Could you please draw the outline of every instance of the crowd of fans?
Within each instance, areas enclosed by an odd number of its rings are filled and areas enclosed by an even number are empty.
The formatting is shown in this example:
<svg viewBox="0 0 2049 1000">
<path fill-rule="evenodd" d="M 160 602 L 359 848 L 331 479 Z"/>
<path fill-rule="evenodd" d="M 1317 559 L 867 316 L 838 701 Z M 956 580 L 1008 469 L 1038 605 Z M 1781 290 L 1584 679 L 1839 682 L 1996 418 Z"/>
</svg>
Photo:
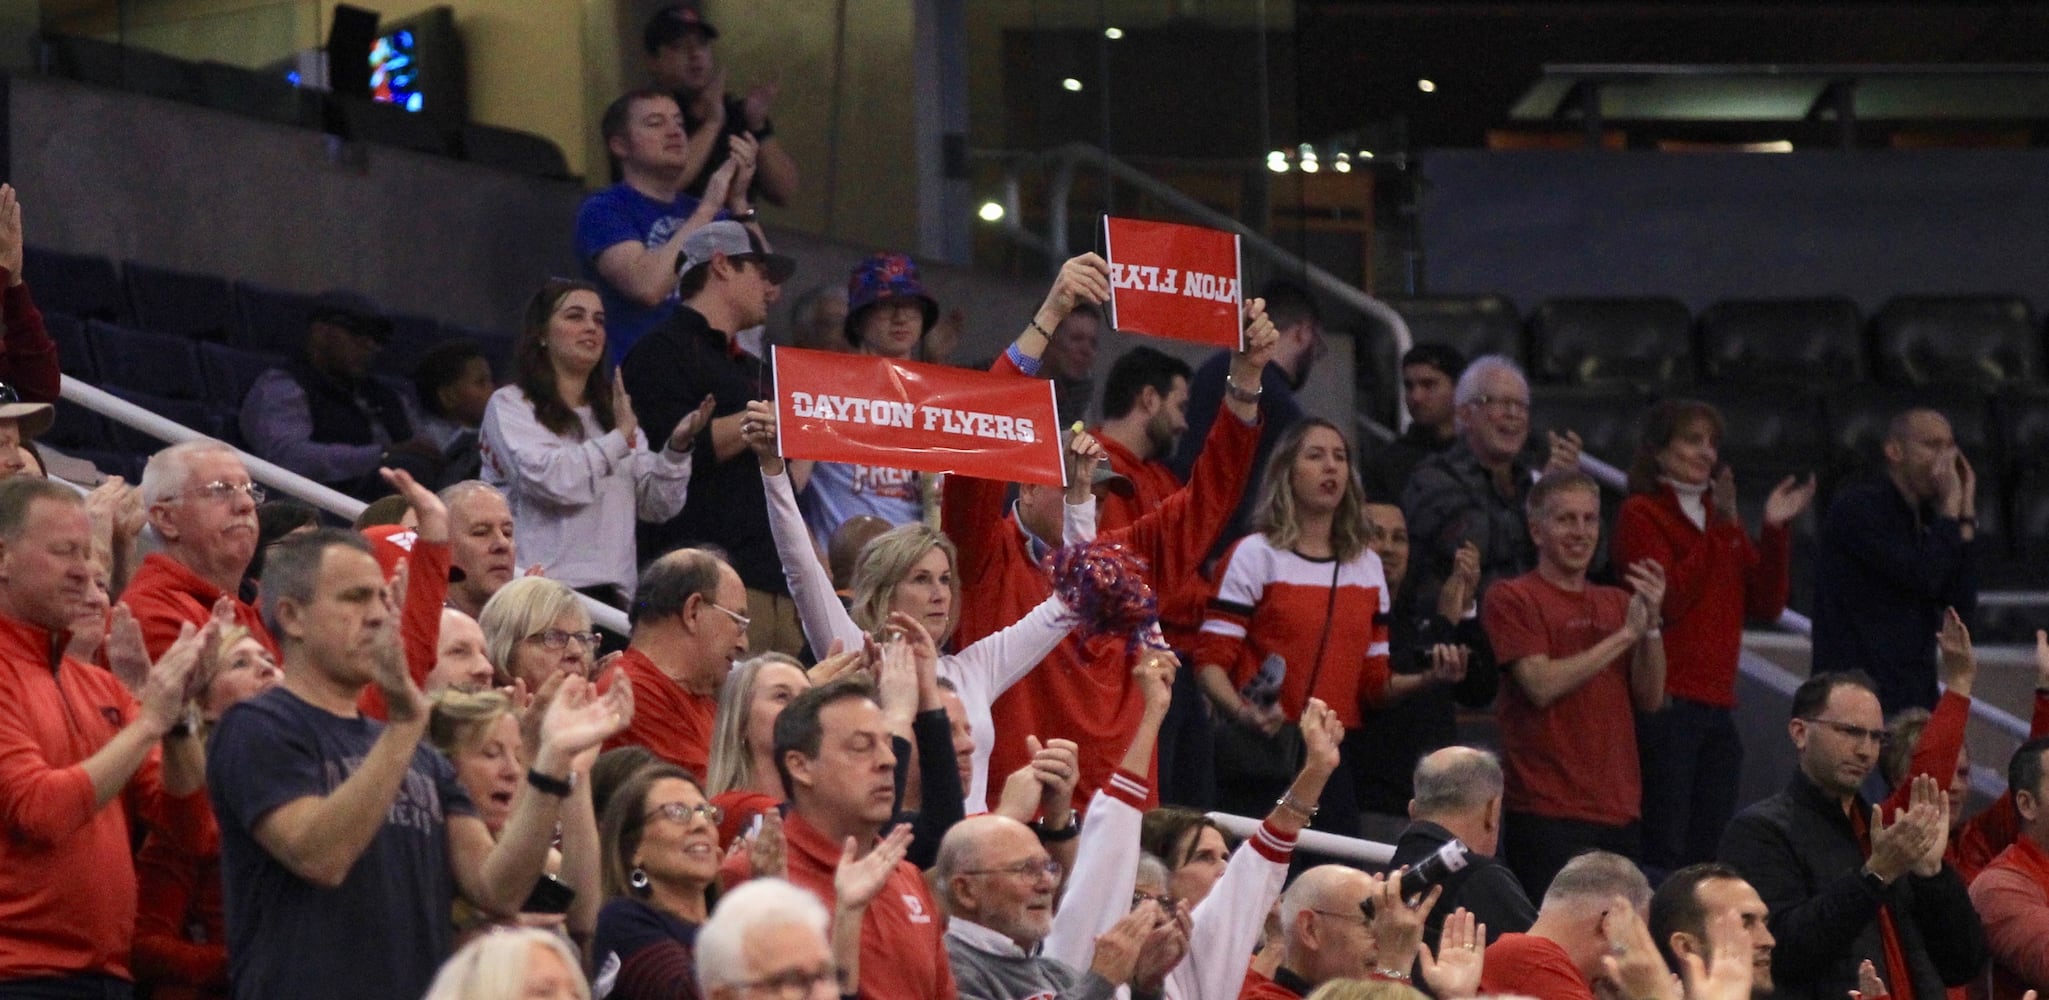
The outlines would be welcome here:
<svg viewBox="0 0 2049 1000">
<path fill-rule="evenodd" d="M 368 375 L 392 325 L 364 300 L 330 295 L 313 314 L 303 357 L 257 381 L 241 419 L 253 451 L 376 503 L 350 531 L 266 493 L 227 444 L 194 440 L 151 455 L 140 483 L 77 488 L 43 474 L 58 362 L 22 276 L 20 207 L 0 186 L 0 711 L 0 998 L 970 997 L 1457 998 L 1680 1000 L 2021 997 L 2049 979 L 2049 637 L 2039 638 L 2035 736 L 2010 759 L 2007 795 L 1967 817 L 1975 480 L 1940 413 L 1909 409 L 1892 421 L 1879 475 L 1837 491 L 1820 522 L 1814 674 L 1794 693 L 1787 731 L 1800 764 L 1782 792 L 1737 812 L 1742 745 L 1734 714 L 1742 626 L 1785 608 L 1792 522 L 1815 500 L 1813 479 L 1777 483 L 1754 534 L 1743 522 L 1713 407 L 1669 399 L 1647 413 L 1604 565 L 1602 496 L 1568 431 L 1531 448 L 1528 381 L 1512 360 L 1422 344 L 1401 360 L 1411 429 L 1369 455 L 1295 401 L 1324 337 L 1314 299 L 1284 283 L 1247 303 L 1245 346 L 1194 366 L 1140 346 L 1093 375 L 1109 267 L 1092 253 L 1069 260 L 991 372 L 1055 380 L 1066 436 L 1067 488 L 784 458 L 758 331 L 797 265 L 770 249 L 751 202 L 795 197 L 799 175 L 768 121 L 774 86 L 728 95 L 701 11 L 661 10 L 645 33 L 653 86 L 620 97 L 603 122 L 620 183 L 590 196 L 574 237 L 589 280 L 550 280 L 528 301 L 504 387 L 474 344 L 449 344 L 423 358 L 416 400 Z M 793 342 L 893 359 L 950 362 L 964 318 L 929 295 L 909 257 L 885 252 L 803 297 Z M 1105 634 L 1045 567 L 1061 547 L 1116 544 L 1139 556 L 1160 610 L 1156 645 Z M 1387 841 L 1393 864 L 1362 868 L 1299 849 L 1305 829 Z M 1459 711 L 1493 712 L 1495 746 L 1459 746 Z M 598 632 L 586 601 L 627 611 L 627 635 Z M 1210 808 L 1249 822 L 1237 846 Z"/>
</svg>

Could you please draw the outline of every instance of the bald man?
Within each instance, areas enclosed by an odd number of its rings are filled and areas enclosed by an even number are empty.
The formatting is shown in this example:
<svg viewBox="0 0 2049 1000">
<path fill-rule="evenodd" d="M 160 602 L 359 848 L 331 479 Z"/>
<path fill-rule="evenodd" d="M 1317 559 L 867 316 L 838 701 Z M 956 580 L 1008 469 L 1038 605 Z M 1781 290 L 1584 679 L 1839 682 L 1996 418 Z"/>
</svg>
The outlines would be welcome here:
<svg viewBox="0 0 2049 1000">
<path fill-rule="evenodd" d="M 1468 850 L 1465 866 L 1442 881 L 1445 892 L 1426 923 L 1425 942 L 1437 948 L 1445 915 L 1462 906 L 1486 926 L 1490 942 L 1504 934 L 1528 931 L 1538 913 L 1513 872 L 1495 856 L 1500 840 L 1504 778 L 1499 759 L 1491 752 L 1457 745 L 1433 752 L 1418 762 L 1414 778 L 1415 797 L 1408 803 L 1411 822 L 1401 835 L 1390 865 L 1415 867 L 1457 838 Z"/>
<path fill-rule="evenodd" d="M 1632 861 L 1612 852 L 1590 851 L 1571 859 L 1552 880 L 1535 923 L 1527 933 L 1504 935 L 1487 949 L 1481 984 L 1481 994 L 1511 993 L 1546 1000 L 1595 1000 L 1595 984 L 1605 976 L 1601 959 L 1612 955 L 1620 959 L 1629 938 L 1627 921 L 1644 922 L 1653 892 L 1646 878 Z"/>
<path fill-rule="evenodd" d="M 1249 979 L 1239 1000 L 1292 1000 L 1310 995 L 1325 982 L 1342 979 L 1372 979 L 1408 983 L 1421 941 L 1427 904 L 1408 905 L 1386 891 L 1386 880 L 1343 865 L 1322 865 L 1303 872 L 1281 897 L 1278 913 L 1284 929 L 1285 957 L 1269 981 Z M 1361 905 L 1371 898 L 1377 904 L 1370 920 Z"/>
</svg>

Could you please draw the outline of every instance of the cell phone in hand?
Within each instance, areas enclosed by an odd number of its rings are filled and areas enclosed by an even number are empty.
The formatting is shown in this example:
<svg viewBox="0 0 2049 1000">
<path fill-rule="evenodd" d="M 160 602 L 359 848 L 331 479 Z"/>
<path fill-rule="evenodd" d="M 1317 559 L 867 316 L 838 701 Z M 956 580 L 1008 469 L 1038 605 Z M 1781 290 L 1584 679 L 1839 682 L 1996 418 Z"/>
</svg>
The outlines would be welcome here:
<svg viewBox="0 0 2049 1000">
<path fill-rule="evenodd" d="M 576 891 L 554 875 L 544 874 L 537 881 L 521 908 L 521 912 L 541 914 L 565 914 L 576 896 Z"/>
</svg>

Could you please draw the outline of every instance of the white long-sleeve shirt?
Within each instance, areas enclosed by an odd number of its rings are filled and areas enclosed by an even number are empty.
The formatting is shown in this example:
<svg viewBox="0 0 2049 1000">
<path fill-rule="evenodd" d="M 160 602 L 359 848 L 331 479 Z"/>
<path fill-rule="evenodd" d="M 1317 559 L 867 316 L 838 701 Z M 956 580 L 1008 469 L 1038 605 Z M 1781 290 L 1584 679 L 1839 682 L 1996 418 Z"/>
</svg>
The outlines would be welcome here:
<svg viewBox="0 0 2049 1000">
<path fill-rule="evenodd" d="M 584 429 L 582 439 L 559 436 L 541 425 L 530 402 L 516 385 L 497 389 L 487 405 L 480 436 L 483 478 L 504 492 L 514 520 L 515 541 L 523 564 L 541 563 L 547 576 L 573 588 L 610 583 L 630 599 L 637 581 L 635 521 L 665 522 L 681 510 L 686 500 L 691 473 L 691 455 L 649 450 L 644 433 L 636 432 L 631 442 L 617 430 L 602 431 L 589 405 L 573 410 Z"/>
<path fill-rule="evenodd" d="M 1072 627 L 1071 614 L 1058 597 L 1050 597 L 1017 622 L 955 653 L 940 656 L 937 672 L 954 684 L 968 713 L 974 743 L 973 774 L 964 802 L 969 815 L 988 811 L 988 764 L 995 737 L 991 707 L 995 699 L 1044 660 Z M 813 650 L 822 654 L 836 639 L 847 649 L 858 648 L 864 634 L 839 600 L 824 566 L 819 563 L 786 470 L 782 475 L 763 475 L 769 518 L 780 561 L 807 640 Z M 1070 542 L 1095 538 L 1094 501 L 1083 504 L 1064 504 L 1064 529 Z"/>
</svg>

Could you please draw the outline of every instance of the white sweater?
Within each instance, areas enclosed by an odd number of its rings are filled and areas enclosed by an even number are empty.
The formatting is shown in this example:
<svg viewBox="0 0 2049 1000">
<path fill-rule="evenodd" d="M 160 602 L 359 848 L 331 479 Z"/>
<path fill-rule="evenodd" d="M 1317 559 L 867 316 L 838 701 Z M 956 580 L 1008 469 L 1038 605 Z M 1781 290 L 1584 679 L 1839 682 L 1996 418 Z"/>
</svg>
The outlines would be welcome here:
<svg viewBox="0 0 2049 1000">
<path fill-rule="evenodd" d="M 637 581 L 635 521 L 662 522 L 676 515 L 685 505 L 691 473 L 691 455 L 649 451 L 644 433 L 636 432 L 631 443 L 617 430 L 602 432 L 589 405 L 574 410 L 585 432 L 581 440 L 556 435 L 538 423 L 533 407 L 517 385 L 498 389 L 489 400 L 480 433 L 483 479 L 505 492 L 514 521 L 515 541 L 521 566 L 539 563 L 548 577 L 574 588 L 611 583 L 630 599 Z"/>
</svg>

